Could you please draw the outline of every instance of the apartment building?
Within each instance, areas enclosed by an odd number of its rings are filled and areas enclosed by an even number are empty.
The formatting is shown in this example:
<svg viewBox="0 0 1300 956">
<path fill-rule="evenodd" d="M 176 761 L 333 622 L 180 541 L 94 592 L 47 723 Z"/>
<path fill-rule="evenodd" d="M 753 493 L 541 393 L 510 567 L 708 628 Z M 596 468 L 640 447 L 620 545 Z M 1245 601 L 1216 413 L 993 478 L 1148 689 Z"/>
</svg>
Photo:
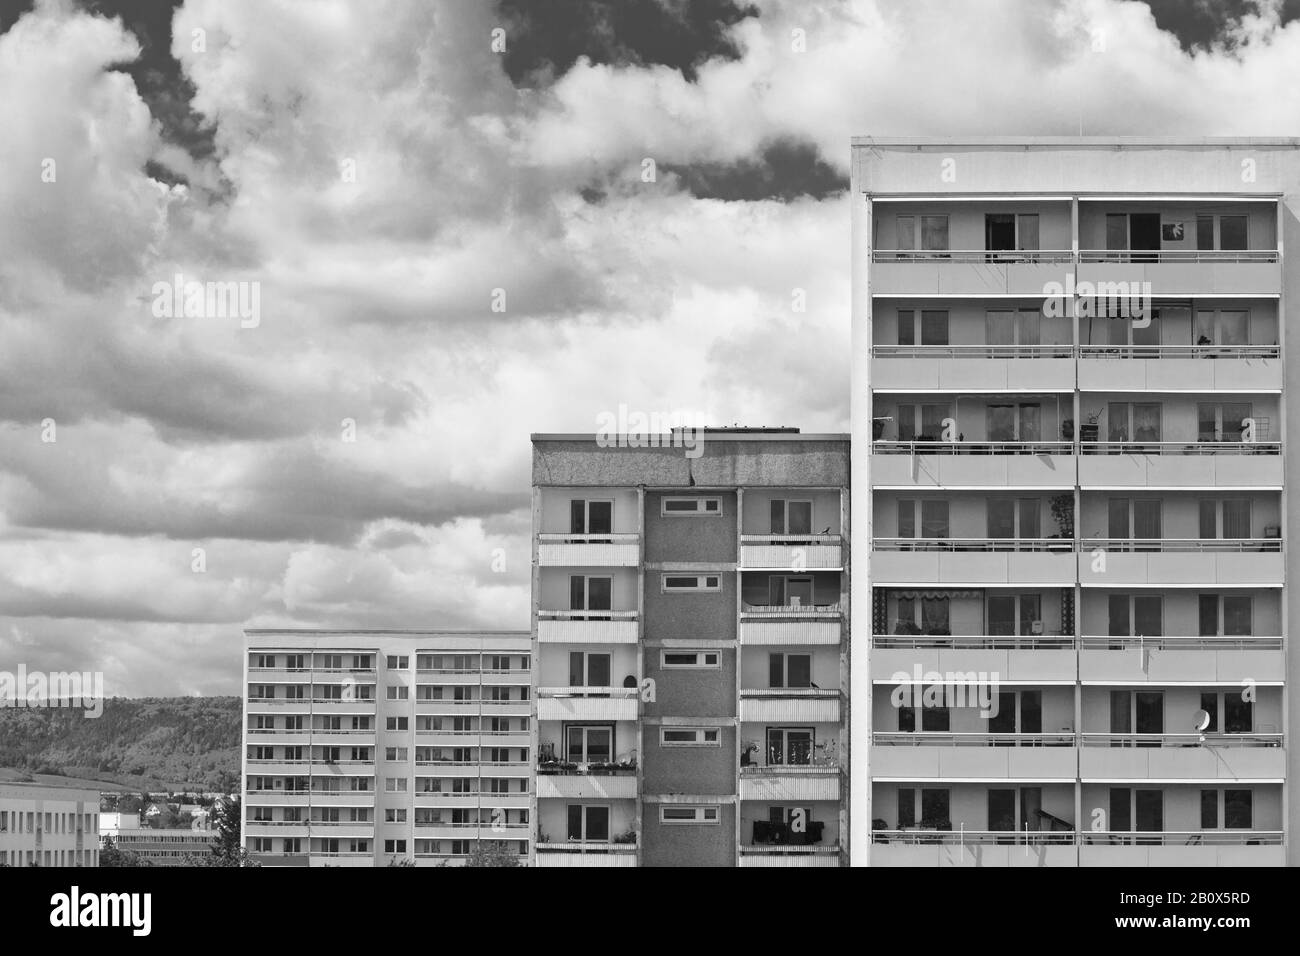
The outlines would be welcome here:
<svg viewBox="0 0 1300 956">
<path fill-rule="evenodd" d="M 144 823 L 138 813 L 103 812 L 99 816 L 99 845 L 101 850 L 110 839 L 118 850 L 130 852 L 151 866 L 184 866 L 193 858 L 201 858 L 209 856 L 217 839 L 217 832 L 198 822 L 192 826 L 165 828 L 151 827 Z"/>
<path fill-rule="evenodd" d="M 0 864 L 12 867 L 98 867 L 98 836 L 99 790 L 7 781 L 0 783 Z"/>
<path fill-rule="evenodd" d="M 647 436 L 554 434 L 533 436 L 533 652 L 538 664 L 534 860 L 537 866 L 837 866 L 847 863 L 849 498 L 849 436 L 800 434 L 797 429 L 702 429 Z"/>
<path fill-rule="evenodd" d="M 251 630 L 246 630 L 243 781 L 244 846 L 263 865 L 322 866 L 460 865 L 483 841 L 506 846 L 525 863 L 531 851 L 533 660 L 528 632 L 416 630 Z"/>
<path fill-rule="evenodd" d="M 1289 743 L 1297 728 L 1289 692 L 1296 665 L 1285 635 L 1297 597 L 1287 588 L 1290 532 L 1286 462 L 1297 453 L 1285 440 L 1296 363 L 1284 363 L 1286 303 L 1300 294 L 1300 272 L 1287 266 L 1283 247 L 1299 237 L 1300 141 L 1264 139 L 1155 140 L 1122 138 L 899 140 L 867 137 L 853 141 L 853 446 L 855 618 L 872 621 L 866 665 L 853 670 L 853 738 L 863 756 L 853 764 L 854 864 L 945 866 L 1296 865 L 1297 808 L 1287 788 Z"/>
</svg>

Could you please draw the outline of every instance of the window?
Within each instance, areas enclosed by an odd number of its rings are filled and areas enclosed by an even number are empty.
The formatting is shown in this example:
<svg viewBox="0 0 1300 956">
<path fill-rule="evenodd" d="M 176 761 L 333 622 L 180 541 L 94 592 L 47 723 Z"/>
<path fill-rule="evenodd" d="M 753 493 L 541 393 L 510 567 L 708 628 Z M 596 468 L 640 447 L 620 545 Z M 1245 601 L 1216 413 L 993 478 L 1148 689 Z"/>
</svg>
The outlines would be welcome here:
<svg viewBox="0 0 1300 956">
<path fill-rule="evenodd" d="M 407 761 L 409 752 L 407 748 L 389 747 L 385 749 L 385 760 L 392 762 Z"/>
<path fill-rule="evenodd" d="M 897 315 L 898 337 L 898 345 L 912 346 L 918 343 L 924 346 L 942 346 L 949 345 L 949 312 L 945 310 L 899 310 Z"/>
<path fill-rule="evenodd" d="M 942 700 L 946 697 L 944 688 L 938 686 L 935 695 L 922 691 L 921 728 L 922 732 L 948 732 L 950 728 L 950 715 L 949 708 L 941 704 L 932 705 L 925 702 L 927 698 Z"/>
<path fill-rule="evenodd" d="M 613 751 L 614 728 L 610 725 L 569 725 L 565 727 L 566 750 L 566 761 L 573 763 L 607 763 L 612 761 Z"/>
<path fill-rule="evenodd" d="M 811 655 L 779 652 L 769 652 L 769 688 L 808 688 L 813 686 L 811 679 Z"/>
<path fill-rule="evenodd" d="M 1249 343 L 1249 312 L 1242 310 L 1197 310 L 1193 338 L 1194 343 L 1201 346 L 1220 345 L 1230 346 L 1245 345 Z"/>
<path fill-rule="evenodd" d="M 405 656 L 388 655 L 386 659 L 386 666 L 390 669 L 407 669 L 409 665 L 409 658 Z"/>
<path fill-rule="evenodd" d="M 991 251 L 1030 250 L 1039 250 L 1039 214 L 1015 214 L 999 213 L 985 215 L 985 249 Z"/>
<path fill-rule="evenodd" d="M 661 726 L 661 747 L 720 747 L 720 731 L 715 728 L 683 727 Z"/>
<path fill-rule="evenodd" d="M 574 534 L 593 535 L 612 534 L 613 500 L 598 500 L 572 499 L 570 503 L 570 532 Z"/>
<path fill-rule="evenodd" d="M 665 573 L 662 577 L 661 593 L 679 593 L 695 591 L 704 591 L 713 592 L 720 591 L 720 575 L 686 575 Z"/>
<path fill-rule="evenodd" d="M 567 810 L 567 839 L 589 842 L 609 842 L 611 832 L 610 823 L 610 807 L 603 805 L 569 804 Z"/>
<path fill-rule="evenodd" d="M 1252 791 L 1245 789 L 1224 789 L 1224 826 L 1228 829 L 1251 829 L 1253 825 Z"/>
<path fill-rule="evenodd" d="M 1113 594 L 1108 597 L 1108 618 L 1109 636 L 1121 637 L 1140 636 L 1161 636 L 1163 632 L 1163 601 L 1160 595 L 1145 595 Z"/>
<path fill-rule="evenodd" d="M 1244 437 L 1243 433 L 1246 419 L 1251 417 L 1251 405 L 1247 403 L 1198 403 L 1198 441 L 1207 442 L 1223 441 L 1228 442 L 1241 442 Z M 1264 439 L 1266 435 L 1256 435 L 1257 438 Z"/>
<path fill-rule="evenodd" d="M 693 497 L 666 497 L 661 500 L 661 516 L 665 517 L 688 516 L 722 516 L 722 499 L 717 497 Z"/>
<path fill-rule="evenodd" d="M 1033 310 L 986 310 L 986 331 L 985 344 L 993 346 L 1040 345 L 1041 313 Z"/>
<path fill-rule="evenodd" d="M 407 809 L 399 809 L 389 808 L 385 810 L 385 823 L 399 823 L 406 822 L 407 818 Z"/>
<path fill-rule="evenodd" d="M 720 653 L 715 651 L 687 651 L 663 649 L 661 653 L 661 667 L 665 669 L 711 669 L 720 667 Z"/>
<path fill-rule="evenodd" d="M 390 840 L 384 840 L 384 853 L 389 854 L 406 853 L 406 840 Z"/>
<path fill-rule="evenodd" d="M 670 804 L 665 804 L 660 807 L 660 820 L 662 824 L 671 825 L 705 825 L 718 824 L 720 820 L 719 808 L 712 806 L 693 806 Z"/>
<path fill-rule="evenodd" d="M 1248 216 L 1243 215 L 1225 215 L 1219 217 L 1219 248 L 1223 250 L 1244 250 L 1248 248 L 1247 235 Z"/>
<path fill-rule="evenodd" d="M 602 610 L 607 611 L 612 609 L 612 576 L 602 576 L 570 575 L 570 610 Z"/>
<path fill-rule="evenodd" d="M 1017 404 L 990 404 L 986 406 L 986 433 L 990 441 L 1019 441 L 1024 442 L 1041 440 L 1041 405 L 1037 403 L 1021 403 Z"/>
<path fill-rule="evenodd" d="M 1041 537 L 1039 518 L 1041 510 L 1041 501 L 1035 498 L 999 498 L 986 499 L 986 510 L 987 533 L 990 538 L 1011 538 L 1032 539 Z"/>
<path fill-rule="evenodd" d="M 594 686 L 599 687 L 611 687 L 611 655 L 607 653 L 598 653 L 579 651 L 574 651 L 569 653 L 569 686 L 574 687 Z M 493 688 L 497 690 L 508 690 L 503 688 Z"/>
<path fill-rule="evenodd" d="M 1107 440 L 1111 442 L 1157 442 L 1161 440 L 1161 405 L 1157 403 L 1138 403 L 1110 402 L 1107 408 Z"/>
<path fill-rule="evenodd" d="M 1223 595 L 1221 599 L 1218 594 L 1200 594 L 1198 598 L 1199 610 L 1200 636 L 1249 636 L 1253 634 L 1252 615 L 1252 599 L 1250 595 Z M 1222 626 L 1220 629 L 1220 599 L 1222 603 Z"/>
<path fill-rule="evenodd" d="M 797 500 L 773 499 L 770 503 L 770 515 L 771 533 L 775 535 L 810 535 L 812 531 L 813 505 L 811 500 Z"/>
<path fill-rule="evenodd" d="M 1254 726 L 1253 718 L 1254 708 L 1253 702 L 1243 700 L 1241 692 L 1229 692 L 1224 694 L 1224 732 L 1229 734 L 1240 733 L 1252 733 Z"/>
<path fill-rule="evenodd" d="M 408 717 L 386 717 L 386 730 L 391 731 L 404 731 L 408 729 Z"/>
<path fill-rule="evenodd" d="M 814 605 L 814 584 L 812 576 L 789 576 L 773 575 L 768 577 L 768 604 L 773 606 L 790 607 Z"/>
<path fill-rule="evenodd" d="M 409 698 L 409 688 L 404 685 L 388 685 L 386 688 L 386 697 L 390 700 L 405 700 Z"/>
<path fill-rule="evenodd" d="M 1204 499 L 1200 500 L 1200 539 L 1239 539 L 1251 537 L 1251 500 L 1242 498 L 1220 499 Z"/>
<path fill-rule="evenodd" d="M 948 218 L 945 214 L 940 216 L 921 216 L 921 249 L 927 251 L 943 251 L 949 249 L 949 239 Z"/>
<path fill-rule="evenodd" d="M 815 742 L 814 728 L 769 727 L 766 734 L 767 748 L 767 765 L 811 765 Z"/>
</svg>

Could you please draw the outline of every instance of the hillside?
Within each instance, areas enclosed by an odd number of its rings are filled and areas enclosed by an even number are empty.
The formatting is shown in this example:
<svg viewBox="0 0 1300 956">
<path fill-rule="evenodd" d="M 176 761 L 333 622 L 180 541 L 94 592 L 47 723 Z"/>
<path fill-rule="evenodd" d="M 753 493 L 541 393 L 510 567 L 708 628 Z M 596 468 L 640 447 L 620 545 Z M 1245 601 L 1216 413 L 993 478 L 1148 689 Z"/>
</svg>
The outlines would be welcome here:
<svg viewBox="0 0 1300 956">
<path fill-rule="evenodd" d="M 35 710 L 0 708 L 0 766 L 34 774 L 50 773 L 114 783 L 133 789 L 166 790 L 196 789 L 225 790 L 238 787 L 241 708 L 237 697 L 189 697 L 181 698 L 108 699 L 101 717 L 88 720 L 80 710 L 56 708 Z"/>
</svg>

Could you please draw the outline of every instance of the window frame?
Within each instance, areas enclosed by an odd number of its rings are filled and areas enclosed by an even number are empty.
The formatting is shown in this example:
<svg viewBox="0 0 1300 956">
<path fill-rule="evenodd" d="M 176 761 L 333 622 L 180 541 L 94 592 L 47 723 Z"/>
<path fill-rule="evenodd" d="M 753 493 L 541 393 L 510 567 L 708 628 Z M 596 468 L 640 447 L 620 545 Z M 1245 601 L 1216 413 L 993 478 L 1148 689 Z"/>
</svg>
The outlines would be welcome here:
<svg viewBox="0 0 1300 956">
<path fill-rule="evenodd" d="M 660 824 L 664 826 L 712 826 L 721 824 L 720 806 L 714 805 L 692 804 L 666 804 L 660 804 Z M 669 813 L 680 814 L 688 811 L 692 813 L 692 819 L 679 818 L 673 819 L 668 819 Z"/>
<path fill-rule="evenodd" d="M 712 670 L 721 668 L 721 652 L 717 650 L 700 649 L 696 650 L 673 648 L 662 648 L 660 654 L 660 668 L 666 670 L 674 669 L 691 670 Z M 696 659 L 696 663 L 669 663 L 667 657 L 693 655 Z M 715 658 L 714 663 L 703 662 L 699 659 L 712 654 Z"/>
<path fill-rule="evenodd" d="M 660 499 L 660 517 L 669 518 L 692 517 L 723 517 L 723 500 L 721 496 L 665 496 Z M 669 510 L 668 506 L 670 502 L 677 503 L 691 502 L 696 506 L 691 509 Z M 716 502 L 716 509 L 710 509 L 704 505 L 708 502 Z"/>
<path fill-rule="evenodd" d="M 721 748 L 721 727 L 660 725 L 660 747 L 669 749 L 676 748 Z M 667 740 L 668 733 L 691 733 L 695 735 L 695 740 Z M 706 738 L 711 734 L 714 739 L 710 741 Z"/>
<path fill-rule="evenodd" d="M 660 593 L 665 594 L 708 593 L 716 593 L 722 590 L 721 582 L 722 572 L 710 572 L 693 574 L 680 572 L 661 572 Z M 696 585 L 692 587 L 669 587 L 668 580 L 676 578 L 684 579 L 693 577 L 696 581 Z M 707 584 L 708 579 L 713 579 L 717 582 L 712 587 Z M 705 582 L 702 586 L 701 581 Z"/>
</svg>

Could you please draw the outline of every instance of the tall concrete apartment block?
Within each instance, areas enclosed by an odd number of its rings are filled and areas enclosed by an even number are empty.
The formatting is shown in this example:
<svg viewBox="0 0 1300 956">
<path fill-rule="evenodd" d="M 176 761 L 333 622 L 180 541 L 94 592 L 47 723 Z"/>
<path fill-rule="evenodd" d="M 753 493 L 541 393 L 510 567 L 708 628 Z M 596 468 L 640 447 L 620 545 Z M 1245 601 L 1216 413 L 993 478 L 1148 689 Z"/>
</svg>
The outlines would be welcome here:
<svg viewBox="0 0 1300 956">
<path fill-rule="evenodd" d="M 246 630 L 244 730 L 244 846 L 263 865 L 315 866 L 458 865 L 483 841 L 504 845 L 525 863 L 531 851 L 533 660 L 528 632 L 365 630 Z"/>
<path fill-rule="evenodd" d="M 1299 240 L 1300 141 L 1253 139 L 1162 140 L 1083 138 L 928 140 L 854 139 L 852 168 L 854 569 L 853 618 L 871 624 L 866 667 L 853 670 L 853 734 L 860 758 L 853 764 L 853 861 L 875 865 L 990 866 L 1296 865 L 1297 804 L 1286 781 L 1299 718 L 1288 691 L 1298 676 L 1287 632 L 1298 598 L 1287 586 L 1297 525 L 1285 480 L 1298 446 L 1285 440 L 1298 363 L 1285 361 L 1288 303 L 1300 300 L 1300 275 L 1284 255 Z"/>
<path fill-rule="evenodd" d="M 847 760 L 849 451 L 847 435 L 803 435 L 793 429 L 709 429 L 689 440 L 684 432 L 653 436 L 533 435 L 533 633 L 538 672 L 535 863 L 541 866 L 835 866 L 847 863 Z"/>
</svg>

